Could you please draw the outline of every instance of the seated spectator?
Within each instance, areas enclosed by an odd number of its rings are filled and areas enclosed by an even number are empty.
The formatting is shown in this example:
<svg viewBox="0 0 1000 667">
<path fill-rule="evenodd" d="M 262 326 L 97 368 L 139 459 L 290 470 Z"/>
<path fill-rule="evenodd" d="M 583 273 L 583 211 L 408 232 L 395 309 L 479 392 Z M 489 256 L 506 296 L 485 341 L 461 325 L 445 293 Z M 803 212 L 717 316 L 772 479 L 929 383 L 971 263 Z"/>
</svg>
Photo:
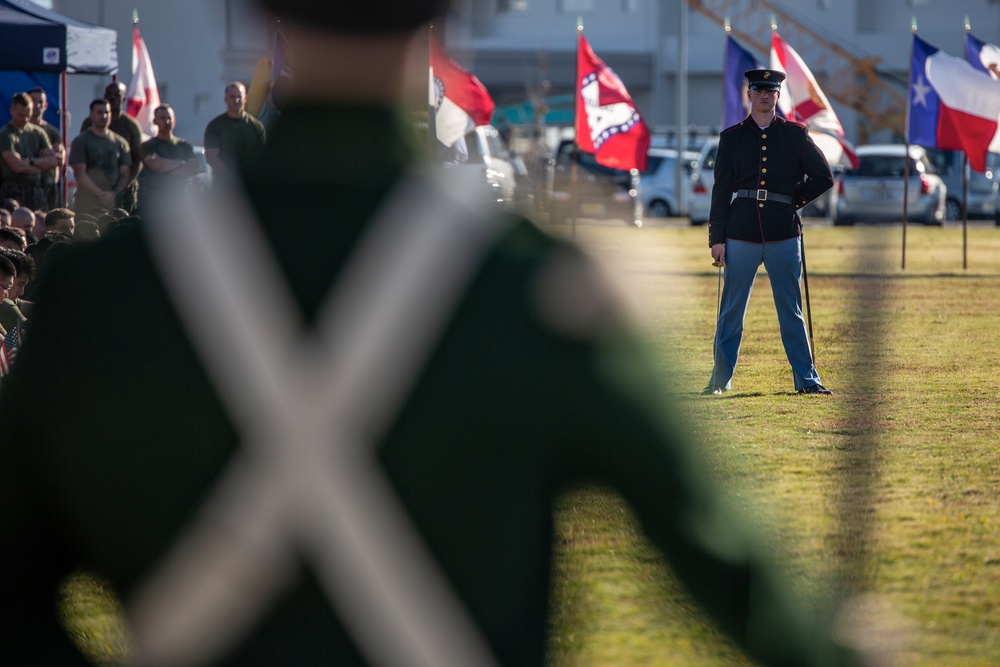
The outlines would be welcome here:
<svg viewBox="0 0 1000 667">
<path fill-rule="evenodd" d="M 0 254 L 0 300 L 6 300 L 8 295 L 13 288 L 15 278 L 17 273 L 14 264 L 4 255 Z M 5 336 L 7 332 L 1 323 L 0 326 L 0 336 Z M 6 365 L 6 359 L 3 364 Z"/>
<path fill-rule="evenodd" d="M 27 243 L 23 230 L 11 227 L 0 228 L 0 248 L 6 248 L 22 252 L 26 251 Z"/>
<path fill-rule="evenodd" d="M 0 326 L 9 331 L 28 319 L 21 308 L 21 297 L 27 284 L 34 277 L 34 262 L 24 253 L 6 249 L 0 249 L 0 255 L 12 263 L 16 271 L 11 288 L 8 292 L 7 297 L 0 304 Z"/>
<path fill-rule="evenodd" d="M 3 199 L 2 203 L 0 203 L 0 208 L 6 209 L 9 213 L 13 213 L 16 209 L 20 207 L 20 203 L 15 199 L 7 197 Z"/>
<path fill-rule="evenodd" d="M 89 218 L 82 219 L 76 223 L 74 234 L 74 238 L 79 242 L 87 242 L 96 240 L 100 238 L 101 234 L 98 223 Z"/>
<path fill-rule="evenodd" d="M 35 267 L 35 278 L 30 285 L 28 298 L 35 294 L 39 284 L 43 280 L 52 260 L 58 259 L 59 251 L 71 249 L 74 241 L 72 237 L 68 237 L 60 233 L 47 233 L 37 242 L 28 246 L 25 252 L 33 260 Z M 60 247 L 50 257 L 50 251 L 56 246 Z"/>
<path fill-rule="evenodd" d="M 46 234 L 53 232 L 60 233 L 70 237 L 74 235 L 75 228 L 74 211 L 64 208 L 57 208 L 45 215 L 44 224 Z"/>
<path fill-rule="evenodd" d="M 37 241 L 37 237 L 34 235 L 35 219 L 35 214 L 31 209 L 24 207 L 18 207 L 12 213 L 12 217 L 11 226 L 23 230 L 26 238 L 29 245 Z"/>
<path fill-rule="evenodd" d="M 116 217 L 109 212 L 104 214 L 98 218 L 96 222 L 101 233 L 106 234 L 115 224 L 120 218 Z M 78 218 L 78 220 L 82 218 Z"/>
</svg>

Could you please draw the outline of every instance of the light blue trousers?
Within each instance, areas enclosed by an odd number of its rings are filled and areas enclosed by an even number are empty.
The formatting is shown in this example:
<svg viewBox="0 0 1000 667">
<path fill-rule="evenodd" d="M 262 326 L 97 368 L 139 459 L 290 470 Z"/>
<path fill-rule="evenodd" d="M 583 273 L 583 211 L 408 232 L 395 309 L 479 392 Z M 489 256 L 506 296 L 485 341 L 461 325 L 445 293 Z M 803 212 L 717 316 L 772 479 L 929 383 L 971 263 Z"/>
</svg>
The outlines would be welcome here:
<svg viewBox="0 0 1000 667">
<path fill-rule="evenodd" d="M 801 247 L 798 237 L 777 242 L 753 243 L 730 239 L 726 241 L 726 265 L 714 346 L 714 368 L 709 384 L 730 389 L 738 359 L 744 327 L 744 320 L 757 271 L 762 263 L 765 267 L 769 277 L 780 328 L 781 339 L 792 370 L 795 390 L 822 383 L 813 362 L 802 307 L 802 299 L 799 284 L 801 277 Z"/>
</svg>

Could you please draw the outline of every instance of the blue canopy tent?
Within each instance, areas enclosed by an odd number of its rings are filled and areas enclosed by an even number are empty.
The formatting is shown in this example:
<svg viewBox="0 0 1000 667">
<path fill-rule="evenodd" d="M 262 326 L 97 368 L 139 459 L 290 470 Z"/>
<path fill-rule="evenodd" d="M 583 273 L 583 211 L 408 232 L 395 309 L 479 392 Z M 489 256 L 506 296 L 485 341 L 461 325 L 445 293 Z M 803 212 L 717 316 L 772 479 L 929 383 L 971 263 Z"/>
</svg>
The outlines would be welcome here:
<svg viewBox="0 0 1000 667">
<path fill-rule="evenodd" d="M 66 75 L 76 73 L 114 76 L 118 71 L 116 31 L 86 23 L 40 6 L 28 0 L 0 0 L 0 72 L 0 126 L 10 121 L 9 108 L 12 95 L 39 86 L 46 91 L 49 104 L 44 120 L 59 128 L 63 135 L 63 143 L 68 146 L 66 125 L 63 121 L 66 93 Z"/>
</svg>

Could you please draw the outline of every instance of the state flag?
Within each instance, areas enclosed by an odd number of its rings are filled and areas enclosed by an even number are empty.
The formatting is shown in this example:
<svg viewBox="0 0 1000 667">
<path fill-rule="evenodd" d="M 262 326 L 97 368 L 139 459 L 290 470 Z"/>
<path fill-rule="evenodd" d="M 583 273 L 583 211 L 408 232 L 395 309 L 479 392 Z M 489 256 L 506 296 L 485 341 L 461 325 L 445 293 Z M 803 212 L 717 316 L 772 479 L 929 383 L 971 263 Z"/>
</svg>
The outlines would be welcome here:
<svg viewBox="0 0 1000 667">
<path fill-rule="evenodd" d="M 477 126 L 489 124 L 492 118 L 495 104 L 486 88 L 477 77 L 465 70 L 449 56 L 435 38 L 430 38 L 430 73 L 429 102 L 431 113 L 432 133 L 445 146 L 451 147 Z"/>
<path fill-rule="evenodd" d="M 598 163 L 611 168 L 646 171 L 650 136 L 649 130 L 620 78 L 593 51 L 582 33 L 578 38 L 578 76 L 576 96 L 576 141 L 581 151 L 594 154 Z"/>
</svg>

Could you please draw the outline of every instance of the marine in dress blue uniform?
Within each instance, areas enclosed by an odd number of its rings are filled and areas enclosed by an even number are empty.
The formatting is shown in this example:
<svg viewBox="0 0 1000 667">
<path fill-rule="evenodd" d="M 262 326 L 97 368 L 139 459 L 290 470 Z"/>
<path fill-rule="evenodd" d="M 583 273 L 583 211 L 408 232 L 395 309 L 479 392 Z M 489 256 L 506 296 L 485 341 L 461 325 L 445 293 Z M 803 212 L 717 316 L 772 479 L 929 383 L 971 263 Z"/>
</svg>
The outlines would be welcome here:
<svg viewBox="0 0 1000 667">
<path fill-rule="evenodd" d="M 775 70 L 760 69 L 746 72 L 751 113 L 745 120 L 723 131 L 720 138 L 709 224 L 709 242 L 713 259 L 726 267 L 714 345 L 713 372 L 703 394 L 720 394 L 731 389 L 742 340 L 744 318 L 758 269 L 762 263 L 768 271 L 783 344 L 793 375 L 794 389 L 801 393 L 828 394 L 814 365 L 803 315 L 799 283 L 801 276 L 801 221 L 796 211 L 832 187 L 832 175 L 826 159 L 812 141 L 805 126 L 776 116 L 775 109 L 785 74 Z"/>
</svg>

